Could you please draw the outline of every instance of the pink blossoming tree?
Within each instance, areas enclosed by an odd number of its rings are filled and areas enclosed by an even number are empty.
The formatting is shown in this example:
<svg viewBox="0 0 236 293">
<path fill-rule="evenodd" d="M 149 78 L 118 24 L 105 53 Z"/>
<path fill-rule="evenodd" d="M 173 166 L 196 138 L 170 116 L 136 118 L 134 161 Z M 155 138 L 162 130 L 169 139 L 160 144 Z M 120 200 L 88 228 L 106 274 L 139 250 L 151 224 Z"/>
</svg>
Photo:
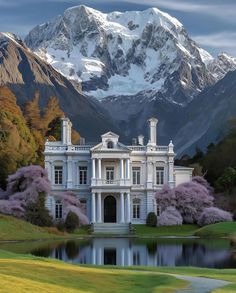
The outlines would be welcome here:
<svg viewBox="0 0 236 293">
<path fill-rule="evenodd" d="M 171 207 L 171 206 L 165 209 L 157 219 L 157 226 L 169 226 L 182 225 L 183 221 L 183 219 L 181 215 L 178 210 L 177 211 L 175 207 Z"/>
<path fill-rule="evenodd" d="M 233 218 L 231 214 L 230 213 L 220 209 L 216 207 L 211 207 L 209 208 L 205 208 L 201 214 L 198 220 L 198 225 L 203 226 L 212 224 L 220 222 L 228 222 L 233 220 Z"/>
</svg>

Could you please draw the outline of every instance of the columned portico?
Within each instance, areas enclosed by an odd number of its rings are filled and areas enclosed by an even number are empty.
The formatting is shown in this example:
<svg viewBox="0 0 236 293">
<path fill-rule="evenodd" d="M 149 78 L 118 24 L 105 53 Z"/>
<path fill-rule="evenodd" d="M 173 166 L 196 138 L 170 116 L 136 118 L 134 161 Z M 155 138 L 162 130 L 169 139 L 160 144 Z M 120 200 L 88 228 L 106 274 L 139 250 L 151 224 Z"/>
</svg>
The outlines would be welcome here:
<svg viewBox="0 0 236 293">
<path fill-rule="evenodd" d="M 100 192 L 92 192 L 91 217 L 93 223 L 101 223 L 105 222 L 110 223 L 131 223 L 131 215 L 130 208 L 131 210 L 130 201 L 130 193 L 126 192 L 116 193 L 114 196 L 112 193 L 104 194 Z"/>
</svg>

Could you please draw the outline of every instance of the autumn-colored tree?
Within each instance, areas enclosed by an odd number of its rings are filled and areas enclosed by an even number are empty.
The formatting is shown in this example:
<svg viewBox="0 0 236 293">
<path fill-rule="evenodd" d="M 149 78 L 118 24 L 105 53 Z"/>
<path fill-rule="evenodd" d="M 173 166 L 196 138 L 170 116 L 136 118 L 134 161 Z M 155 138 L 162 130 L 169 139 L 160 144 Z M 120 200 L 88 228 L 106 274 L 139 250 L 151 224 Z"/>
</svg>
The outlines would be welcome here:
<svg viewBox="0 0 236 293">
<path fill-rule="evenodd" d="M 39 92 L 36 92 L 34 97 L 33 100 L 26 102 L 24 106 L 24 115 L 27 122 L 27 124 L 31 130 L 41 130 L 42 127 L 41 122 L 41 118 L 39 104 L 40 95 Z"/>
<path fill-rule="evenodd" d="M 19 106 L 17 104 L 15 95 L 11 92 L 9 88 L 5 87 L 0 87 L 0 174 L 1 176 L 0 183 L 2 187 L 5 187 L 5 180 L 8 174 L 15 172 L 18 167 L 23 166 L 35 161 L 37 156 L 36 151 L 37 147 L 34 138 L 29 129 L 26 123 L 26 121 Z"/>
<path fill-rule="evenodd" d="M 54 96 L 51 96 L 48 101 L 44 110 L 43 121 L 42 119 L 44 127 L 46 133 L 48 131 L 48 127 L 49 125 L 54 119 L 59 117 L 60 118 L 65 116 L 64 112 L 61 110 L 58 99 Z"/>
</svg>

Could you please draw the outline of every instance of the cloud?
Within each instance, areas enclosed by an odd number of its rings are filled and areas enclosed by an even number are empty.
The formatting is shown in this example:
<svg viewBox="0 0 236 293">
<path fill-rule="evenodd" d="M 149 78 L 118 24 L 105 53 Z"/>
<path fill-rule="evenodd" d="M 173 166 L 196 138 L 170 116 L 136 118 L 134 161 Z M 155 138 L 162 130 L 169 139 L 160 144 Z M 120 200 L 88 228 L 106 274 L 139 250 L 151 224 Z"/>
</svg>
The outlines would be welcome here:
<svg viewBox="0 0 236 293">
<path fill-rule="evenodd" d="M 219 50 L 219 48 L 222 50 L 227 52 L 233 55 L 235 55 L 236 47 L 236 32 L 221 32 L 217 33 L 202 35 L 198 35 L 192 36 L 193 39 L 202 46 L 214 48 Z"/>
<path fill-rule="evenodd" d="M 183 12 L 188 13 L 199 13 L 201 14 L 214 16 L 214 17 L 223 19 L 228 22 L 231 22 L 236 23 L 235 10 L 236 12 L 236 4 L 225 0 L 223 4 L 221 3 L 222 4 L 215 3 L 218 1 L 212 2 L 206 1 L 203 3 L 200 1 L 196 4 L 197 1 L 194 2 L 181 0 L 145 0 L 145 4 L 175 11 Z M 127 3 L 140 4 L 140 0 L 126 0 Z M 200 17 L 199 15 L 199 19 L 200 21 Z"/>
</svg>

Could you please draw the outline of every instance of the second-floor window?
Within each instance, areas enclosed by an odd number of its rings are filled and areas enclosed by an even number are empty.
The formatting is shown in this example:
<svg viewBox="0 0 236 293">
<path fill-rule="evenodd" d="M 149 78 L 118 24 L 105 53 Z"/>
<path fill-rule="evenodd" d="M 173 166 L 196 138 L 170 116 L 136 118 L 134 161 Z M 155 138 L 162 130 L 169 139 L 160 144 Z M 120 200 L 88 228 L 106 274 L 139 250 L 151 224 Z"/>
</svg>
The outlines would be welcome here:
<svg viewBox="0 0 236 293">
<path fill-rule="evenodd" d="M 82 185 L 86 185 L 87 183 L 87 166 L 79 166 L 79 184 Z"/>
<path fill-rule="evenodd" d="M 164 167 L 156 167 L 156 184 L 159 185 L 163 185 L 164 183 Z"/>
<path fill-rule="evenodd" d="M 139 185 L 140 183 L 140 167 L 132 167 L 132 173 L 133 181 L 133 185 Z"/>
<path fill-rule="evenodd" d="M 106 180 L 107 184 L 111 184 L 114 183 L 114 167 L 106 167 Z"/>
<path fill-rule="evenodd" d="M 54 169 L 54 182 L 56 185 L 60 185 L 63 184 L 63 167 L 61 166 L 55 166 Z"/>
</svg>

